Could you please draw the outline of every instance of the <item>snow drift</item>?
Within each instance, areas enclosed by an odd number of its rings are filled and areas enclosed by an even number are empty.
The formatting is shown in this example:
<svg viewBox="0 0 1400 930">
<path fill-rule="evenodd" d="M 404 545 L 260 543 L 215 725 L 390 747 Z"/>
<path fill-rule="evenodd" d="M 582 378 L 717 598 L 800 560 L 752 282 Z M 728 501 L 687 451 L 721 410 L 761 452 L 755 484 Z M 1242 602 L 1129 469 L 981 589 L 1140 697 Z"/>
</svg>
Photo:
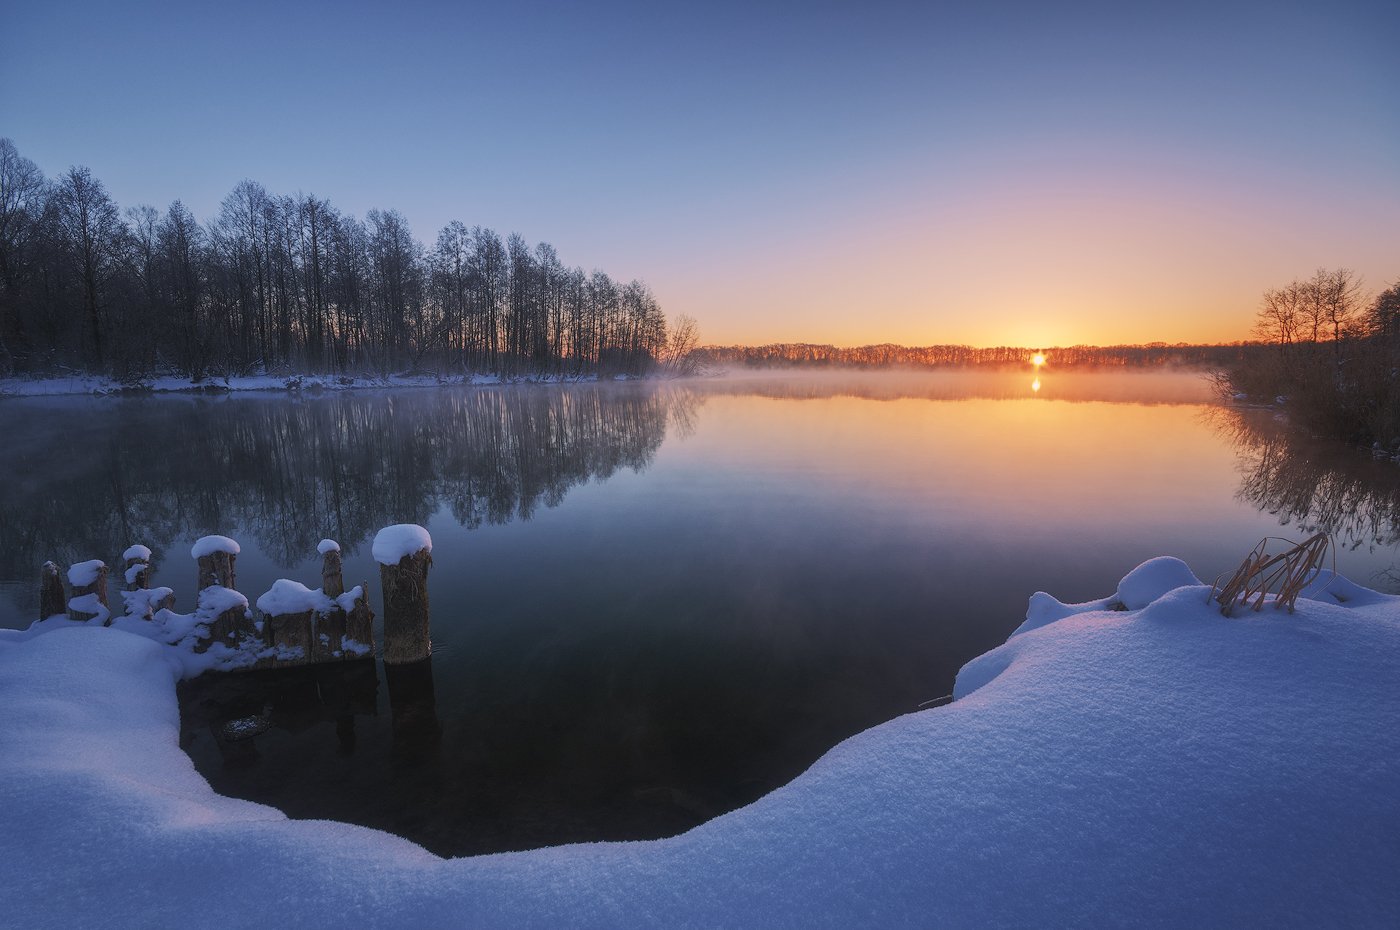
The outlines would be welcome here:
<svg viewBox="0 0 1400 930">
<path fill-rule="evenodd" d="M 275 809 L 216 796 L 178 747 L 174 674 L 160 643 L 113 628 L 67 625 L 40 635 L 0 634 L 0 862 L 0 897 L 14 926 L 232 927 L 655 926 L 1394 926 L 1400 914 L 1400 601 L 1333 578 L 1317 585 L 1293 615 L 1269 610 L 1226 619 L 1206 602 L 1208 589 L 1167 562 L 1124 579 L 1114 605 L 1059 605 L 1038 594 L 1029 610 L 1042 620 L 962 669 L 953 705 L 901 717 L 841 743 L 789 786 L 671 840 L 574 846 L 444 861 L 395 836 L 338 823 L 289 821 Z"/>
</svg>

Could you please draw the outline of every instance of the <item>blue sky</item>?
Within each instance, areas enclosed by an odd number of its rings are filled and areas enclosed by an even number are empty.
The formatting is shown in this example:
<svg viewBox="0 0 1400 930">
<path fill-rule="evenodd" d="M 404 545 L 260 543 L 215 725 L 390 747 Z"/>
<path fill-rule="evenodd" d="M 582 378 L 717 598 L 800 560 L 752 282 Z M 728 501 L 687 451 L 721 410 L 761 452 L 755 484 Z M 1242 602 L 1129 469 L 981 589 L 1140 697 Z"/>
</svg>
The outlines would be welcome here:
<svg viewBox="0 0 1400 930">
<path fill-rule="evenodd" d="M 86 163 L 124 206 L 182 200 L 205 219 L 238 180 L 250 176 L 277 192 L 311 191 L 358 215 L 375 206 L 401 209 L 424 242 L 451 218 L 553 242 L 566 262 L 648 280 L 670 313 L 690 312 L 713 341 L 1067 342 L 1244 337 L 1260 290 L 1338 263 L 1358 269 L 1374 290 L 1400 277 L 1400 55 L 1400 4 L 980 4 L 975 7 L 931 4 L 116 4 L 44 2 L 9 11 L 0 41 L 0 131 L 50 174 Z"/>
</svg>

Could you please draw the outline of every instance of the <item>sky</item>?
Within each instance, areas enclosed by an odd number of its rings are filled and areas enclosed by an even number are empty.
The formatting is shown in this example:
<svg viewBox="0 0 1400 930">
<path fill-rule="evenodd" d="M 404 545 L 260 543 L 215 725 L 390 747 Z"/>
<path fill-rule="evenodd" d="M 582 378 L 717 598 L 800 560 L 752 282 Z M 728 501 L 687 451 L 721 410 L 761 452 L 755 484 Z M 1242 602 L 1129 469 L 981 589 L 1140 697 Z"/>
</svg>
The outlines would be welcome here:
<svg viewBox="0 0 1400 930">
<path fill-rule="evenodd" d="M 254 178 L 275 193 L 311 192 L 358 216 L 375 207 L 400 209 L 425 243 L 452 219 L 554 244 L 565 263 L 647 281 L 669 316 L 692 315 L 706 344 L 786 342 L 1021 345 L 1246 339 L 1262 291 L 1327 267 L 1351 267 L 1374 292 L 1400 280 L 1400 3 L 823 3 L 199 3 L 158 4 L 45 1 L 11 7 L 0 29 L 0 131 L 50 176 L 86 164 L 122 205 L 183 203 L 207 220 L 239 179 Z"/>
</svg>

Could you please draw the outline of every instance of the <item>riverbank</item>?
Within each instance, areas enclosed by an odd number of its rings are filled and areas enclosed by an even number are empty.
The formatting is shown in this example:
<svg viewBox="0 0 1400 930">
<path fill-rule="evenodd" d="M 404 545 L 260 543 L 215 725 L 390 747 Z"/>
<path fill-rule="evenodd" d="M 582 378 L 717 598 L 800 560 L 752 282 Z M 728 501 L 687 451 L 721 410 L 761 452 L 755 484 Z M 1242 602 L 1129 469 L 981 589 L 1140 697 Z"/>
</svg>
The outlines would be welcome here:
<svg viewBox="0 0 1400 930">
<path fill-rule="evenodd" d="M 390 834 L 325 821 L 289 821 L 275 809 L 215 795 L 179 747 L 174 671 L 155 642 L 109 628 L 67 628 L 39 635 L 0 631 L 0 695 L 10 712 L 0 718 L 0 855 L 8 865 L 0 877 L 7 913 L 19 926 L 343 926 L 631 926 L 1392 925 L 1400 914 L 1400 846 L 1400 696 L 1392 686 L 1400 665 L 1400 600 L 1337 579 L 1311 587 L 1293 615 L 1271 610 L 1223 618 L 1179 562 L 1134 572 L 1104 601 L 1068 606 L 1038 593 L 1020 632 L 963 668 L 952 705 L 897 718 L 837 745 L 798 779 L 749 806 L 666 841 L 587 844 L 446 861 Z"/>
</svg>

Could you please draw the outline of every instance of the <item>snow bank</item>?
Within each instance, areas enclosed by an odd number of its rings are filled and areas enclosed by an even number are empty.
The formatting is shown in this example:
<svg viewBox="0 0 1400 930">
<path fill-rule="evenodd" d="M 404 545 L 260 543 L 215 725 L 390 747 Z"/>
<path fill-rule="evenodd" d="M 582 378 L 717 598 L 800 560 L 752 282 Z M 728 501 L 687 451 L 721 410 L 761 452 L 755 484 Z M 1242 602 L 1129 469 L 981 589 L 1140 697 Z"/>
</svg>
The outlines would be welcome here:
<svg viewBox="0 0 1400 930">
<path fill-rule="evenodd" d="M 309 589 L 305 585 L 290 579 L 278 579 L 273 584 L 270 590 L 258 598 L 256 603 L 259 610 L 270 616 L 302 613 L 310 610 L 322 615 L 336 608 L 336 602 L 323 593 L 322 589 Z"/>
<path fill-rule="evenodd" d="M 156 644 L 113 628 L 67 623 L 43 635 L 0 633 L 0 862 L 0 899 L 13 926 L 219 927 L 470 926 L 510 927 L 1199 926 L 1395 926 L 1400 918 L 1400 688 L 1400 600 L 1371 592 L 1345 600 L 1300 599 L 1295 615 L 1270 610 L 1227 619 L 1206 602 L 1207 588 L 1178 587 L 1137 610 L 1084 610 L 1027 631 L 963 668 L 955 704 L 898 718 L 839 744 L 792 783 L 748 806 L 667 841 L 591 844 L 446 861 L 389 834 L 322 821 L 290 821 L 272 809 L 215 795 L 179 750 L 173 670 Z"/>
<path fill-rule="evenodd" d="M 328 552 L 333 551 L 340 552 L 340 545 L 335 540 L 329 539 L 323 539 L 318 543 L 317 550 L 318 554 L 324 555 Z"/>
<path fill-rule="evenodd" d="M 67 576 L 70 584 L 77 587 L 90 585 L 97 581 L 100 571 L 106 566 L 103 561 L 96 559 L 73 564 L 68 571 Z"/>
<path fill-rule="evenodd" d="M 396 565 L 404 558 L 424 549 L 431 552 L 432 540 L 427 530 L 420 526 L 412 524 L 399 524 L 383 528 L 377 534 L 372 545 L 372 555 L 376 562 L 385 565 Z"/>
<path fill-rule="evenodd" d="M 1171 591 L 1184 586 L 1199 586 L 1201 582 L 1181 559 L 1163 556 L 1148 560 L 1135 568 L 1120 581 L 1114 599 L 1128 610 L 1141 609 Z"/>
<path fill-rule="evenodd" d="M 224 552 L 236 555 L 242 550 L 236 541 L 227 537 L 218 535 L 203 536 L 195 542 L 191 549 L 191 556 L 196 559 L 218 552 Z"/>
</svg>

